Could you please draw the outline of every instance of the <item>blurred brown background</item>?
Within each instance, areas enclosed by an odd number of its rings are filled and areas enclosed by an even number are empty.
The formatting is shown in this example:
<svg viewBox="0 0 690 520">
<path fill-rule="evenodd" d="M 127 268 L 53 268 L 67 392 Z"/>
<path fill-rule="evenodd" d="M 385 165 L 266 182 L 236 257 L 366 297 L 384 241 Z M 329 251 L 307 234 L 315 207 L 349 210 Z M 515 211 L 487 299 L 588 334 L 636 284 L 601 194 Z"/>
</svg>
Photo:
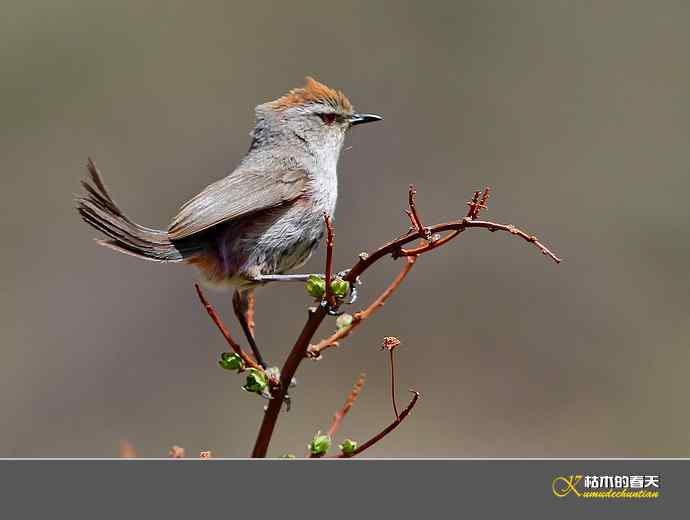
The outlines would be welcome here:
<svg viewBox="0 0 690 520">
<path fill-rule="evenodd" d="M 690 8 L 686 2 L 603 1 L 347 2 L 106 2 L 52 1 L 3 2 L 0 19 L 0 161 L 2 166 L 0 340 L 0 456 L 117 456 L 119 439 L 128 438 L 143 456 L 164 456 L 174 443 L 192 453 L 211 448 L 215 456 L 245 456 L 251 449 L 265 402 L 240 391 L 241 379 L 216 367 L 225 345 L 194 297 L 193 270 L 138 261 L 94 245 L 96 233 L 81 222 L 72 207 L 87 156 L 94 157 L 119 204 L 139 223 L 163 228 L 181 203 L 232 169 L 248 148 L 254 106 L 301 84 L 306 73 L 345 91 L 358 109 L 384 114 L 385 122 L 353 131 L 340 165 L 341 190 L 337 215 L 336 268 L 347 268 L 357 256 L 406 230 L 404 207 L 408 183 L 417 183 L 421 213 L 428 223 L 459 217 L 471 192 L 489 183 L 495 190 L 488 218 L 520 225 L 544 238 L 566 261 L 557 267 L 521 241 L 474 229 L 442 251 L 422 258 L 410 278 L 380 314 L 339 350 L 301 368 L 292 412 L 281 416 L 271 454 L 301 453 L 316 429 L 325 429 L 360 371 L 369 373 L 364 392 L 340 432 L 362 441 L 391 420 L 387 357 L 377 349 L 383 335 L 398 335 L 403 342 L 398 357 L 401 402 L 411 386 L 424 395 L 408 422 L 367 454 L 371 456 L 687 456 L 690 443 L 690 354 L 688 317 L 690 74 L 688 59 Z M 309 300 L 301 287 L 277 287 L 258 291 L 258 338 L 272 364 L 281 363 L 302 325 Z M 372 298 L 399 268 L 390 260 L 366 275 L 360 304 Z M 237 334 L 227 293 L 209 293 Z M 323 249 L 307 266 L 321 270 Z"/>
</svg>

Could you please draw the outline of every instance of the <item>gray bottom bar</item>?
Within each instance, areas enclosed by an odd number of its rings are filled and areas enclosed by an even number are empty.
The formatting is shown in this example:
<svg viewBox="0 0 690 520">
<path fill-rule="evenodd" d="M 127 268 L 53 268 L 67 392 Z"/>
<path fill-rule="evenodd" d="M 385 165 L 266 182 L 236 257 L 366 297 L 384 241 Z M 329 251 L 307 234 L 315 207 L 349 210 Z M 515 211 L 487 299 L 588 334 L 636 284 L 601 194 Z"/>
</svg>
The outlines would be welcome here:
<svg viewBox="0 0 690 520">
<path fill-rule="evenodd" d="M 214 512 L 227 519 L 250 514 L 252 518 L 283 519 L 318 517 L 383 518 L 427 518 L 435 514 L 444 514 L 443 518 L 582 518 L 584 514 L 594 518 L 665 518 L 685 510 L 685 484 L 690 481 L 690 460 L 680 460 L 275 460 L 271 461 L 178 459 L 172 460 L 0 460 L 0 486 L 2 497 L 3 518 L 46 518 L 67 513 L 67 518 L 196 518 Z"/>
</svg>

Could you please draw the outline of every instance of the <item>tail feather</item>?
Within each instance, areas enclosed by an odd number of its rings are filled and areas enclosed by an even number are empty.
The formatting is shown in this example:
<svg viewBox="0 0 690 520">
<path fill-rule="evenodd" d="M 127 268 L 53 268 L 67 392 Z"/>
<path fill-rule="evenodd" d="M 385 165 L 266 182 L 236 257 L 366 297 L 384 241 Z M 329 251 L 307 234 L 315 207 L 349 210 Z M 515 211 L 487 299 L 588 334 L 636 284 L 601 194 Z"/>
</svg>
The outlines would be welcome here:
<svg viewBox="0 0 690 520">
<path fill-rule="evenodd" d="M 81 181 L 87 194 L 77 198 L 77 209 L 84 221 L 110 238 L 106 240 L 98 240 L 99 244 L 106 246 L 121 252 L 152 261 L 165 262 L 179 262 L 183 260 L 183 256 L 168 238 L 167 231 L 148 228 L 137 224 L 127 218 L 109 194 L 93 161 L 89 158 L 87 166 L 91 181 Z"/>
</svg>

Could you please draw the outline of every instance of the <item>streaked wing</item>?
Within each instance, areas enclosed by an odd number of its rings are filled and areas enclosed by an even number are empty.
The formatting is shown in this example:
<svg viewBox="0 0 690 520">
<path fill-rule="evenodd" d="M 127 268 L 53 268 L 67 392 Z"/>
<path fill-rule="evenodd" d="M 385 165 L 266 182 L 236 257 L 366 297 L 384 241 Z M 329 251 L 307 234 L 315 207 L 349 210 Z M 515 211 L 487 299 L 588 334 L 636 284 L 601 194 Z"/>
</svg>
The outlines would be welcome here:
<svg viewBox="0 0 690 520">
<path fill-rule="evenodd" d="M 248 170 L 236 171 L 231 175 L 208 186 L 203 191 L 183 205 L 168 229 L 168 235 L 171 240 L 178 240 L 201 232 L 219 224 L 254 213 L 279 206 L 303 195 L 305 187 L 306 175 L 303 170 L 290 170 L 270 173 Z"/>
</svg>

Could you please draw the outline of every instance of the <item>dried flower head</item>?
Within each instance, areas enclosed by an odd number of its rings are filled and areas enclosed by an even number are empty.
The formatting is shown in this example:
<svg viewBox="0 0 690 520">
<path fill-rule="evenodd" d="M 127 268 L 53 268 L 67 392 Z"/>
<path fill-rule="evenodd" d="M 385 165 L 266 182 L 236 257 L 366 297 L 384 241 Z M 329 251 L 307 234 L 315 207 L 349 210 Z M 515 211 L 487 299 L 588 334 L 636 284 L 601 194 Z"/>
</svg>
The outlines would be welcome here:
<svg viewBox="0 0 690 520">
<path fill-rule="evenodd" d="M 185 452 L 184 448 L 175 445 L 170 448 L 169 453 L 169 457 L 172 458 L 184 458 L 185 456 Z"/>
<path fill-rule="evenodd" d="M 389 336 L 385 337 L 384 337 L 382 342 L 381 349 L 383 350 L 387 350 L 391 351 L 397 347 L 401 344 L 400 340 L 396 337 Z"/>
</svg>

